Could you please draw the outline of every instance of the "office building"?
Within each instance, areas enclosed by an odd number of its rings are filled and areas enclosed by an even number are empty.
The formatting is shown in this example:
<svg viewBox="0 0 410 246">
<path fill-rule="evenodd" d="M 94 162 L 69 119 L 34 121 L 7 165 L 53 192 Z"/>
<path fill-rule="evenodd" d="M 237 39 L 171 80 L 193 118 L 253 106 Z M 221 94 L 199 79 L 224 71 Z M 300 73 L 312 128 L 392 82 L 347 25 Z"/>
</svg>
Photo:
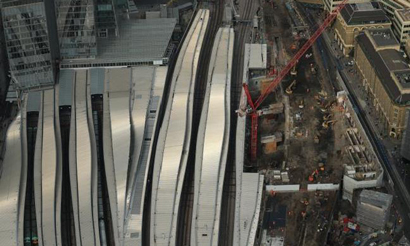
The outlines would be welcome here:
<svg viewBox="0 0 410 246">
<path fill-rule="evenodd" d="M 56 70 L 59 60 L 59 49 L 58 38 L 56 30 L 56 24 L 54 8 L 54 1 L 50 0 L 24 0 L 19 1 L 3 0 L 1 3 L 1 9 L 4 31 L 7 53 L 10 69 L 11 77 L 18 85 L 22 89 L 45 86 L 50 86 L 54 84 L 56 76 Z"/>
<path fill-rule="evenodd" d="M 94 0 L 81 0 L 77 1 L 65 0 L 59 0 L 55 2 L 57 20 L 57 24 L 60 47 L 61 59 L 91 58 L 95 58 L 97 51 L 97 47 L 94 12 L 95 12 Z"/>
<path fill-rule="evenodd" d="M 355 38 L 361 30 L 372 28 L 387 28 L 391 26 L 391 22 L 386 15 L 377 2 L 366 2 L 368 3 L 347 4 L 337 17 L 334 28 L 335 32 L 335 39 L 337 42 L 344 55 L 348 56 L 354 48 Z"/>
<path fill-rule="evenodd" d="M 363 86 L 367 92 L 368 100 L 378 114 L 378 124 L 382 127 L 385 134 L 394 137 L 400 138 L 406 125 L 405 117 L 406 111 L 410 106 L 410 70 L 406 61 L 400 51 L 400 45 L 392 33 L 391 29 L 371 29 L 359 34 L 356 39 L 357 43 L 355 49 L 354 57 L 359 73 L 362 76 Z"/>
<path fill-rule="evenodd" d="M 401 9 L 410 8 L 410 2 L 409 2 L 405 0 L 381 0 L 380 3 L 382 4 L 383 8 L 388 16 L 391 18 L 394 18 L 395 12 L 397 10 Z"/>
<path fill-rule="evenodd" d="M 118 36 L 118 26 L 117 13 L 116 13 L 118 10 L 117 5 L 117 1 L 113 0 L 97 0 L 95 1 L 96 7 L 96 17 L 97 31 L 98 37 L 102 37 L 103 38 L 111 36 Z"/>
<path fill-rule="evenodd" d="M 379 230 L 383 230 L 389 218 L 390 213 L 390 209 L 393 199 L 392 195 L 374 191 L 368 190 L 362 190 L 360 194 L 359 199 L 357 203 L 357 209 L 356 213 L 357 217 L 357 220 L 360 225 L 369 227 L 375 229 Z"/>
<path fill-rule="evenodd" d="M 393 19 L 393 31 L 397 38 L 401 44 L 402 45 L 406 44 L 405 43 L 410 30 L 410 9 L 397 9 L 399 10 L 395 10 L 395 15 Z"/>
</svg>

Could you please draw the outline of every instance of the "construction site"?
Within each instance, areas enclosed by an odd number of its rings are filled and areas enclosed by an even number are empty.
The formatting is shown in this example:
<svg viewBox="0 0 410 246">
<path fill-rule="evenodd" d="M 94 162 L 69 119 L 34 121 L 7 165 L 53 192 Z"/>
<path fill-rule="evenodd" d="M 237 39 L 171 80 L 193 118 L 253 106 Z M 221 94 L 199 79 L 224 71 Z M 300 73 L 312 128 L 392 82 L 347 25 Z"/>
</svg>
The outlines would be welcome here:
<svg viewBox="0 0 410 246">
<path fill-rule="evenodd" d="M 312 46 L 306 46 L 319 26 L 308 25 L 302 12 L 303 7 L 299 2 L 272 0 L 263 4 L 263 16 L 258 16 L 261 24 L 253 30 L 253 37 L 262 37 L 247 46 L 249 54 L 245 53 L 245 63 L 248 56 L 247 83 L 244 87 L 249 107 L 253 110 L 247 121 L 245 148 L 244 172 L 257 172 L 264 176 L 265 189 L 262 198 L 259 236 L 260 245 L 326 245 L 333 220 L 340 218 L 337 204 L 346 199 L 354 211 L 356 200 L 354 194 L 364 188 L 380 188 L 383 184 L 383 170 L 354 110 L 347 94 L 342 86 L 338 85 L 329 70 L 329 65 L 323 53 L 323 42 L 319 38 Z M 282 81 L 272 88 L 279 76 Z M 289 66 L 296 58 L 296 66 Z M 267 70 L 262 70 L 265 61 Z M 291 68 L 288 74 L 281 74 Z M 304 54 L 299 51 L 306 48 Z"/>
<path fill-rule="evenodd" d="M 103 1 L 58 1 L 56 8 L 50 8 L 51 1 L 30 0 L 26 1 L 0 1 L 3 22 L 0 26 L 0 41 L 8 55 L 10 88 L 7 93 L 7 107 L 3 113 L 0 134 L 0 236 L 6 245 L 146 245 L 323 246 L 353 245 L 358 246 L 397 245 L 410 236 L 410 196 L 404 183 L 407 173 L 396 169 L 392 151 L 398 152 L 399 145 L 388 146 L 383 138 L 395 135 L 396 145 L 404 129 L 404 109 L 410 105 L 409 72 L 400 70 L 409 64 L 409 59 L 401 59 L 400 45 L 387 27 L 373 30 L 355 29 L 356 20 L 362 26 L 372 24 L 374 16 L 367 15 L 364 24 L 362 12 L 372 12 L 384 26 L 390 24 L 379 4 L 326 0 L 176 0 L 107 1 L 112 5 L 101 6 Z M 30 53 L 20 32 L 30 29 L 31 21 L 40 25 L 45 40 L 33 37 L 29 40 L 37 47 L 51 46 L 47 54 Z M 383 116 L 394 134 L 381 134 L 373 125 L 374 116 Z M 73 39 L 71 30 L 85 30 L 87 39 Z M 393 89 L 388 96 L 382 89 L 386 80 Z M 81 13 L 86 21 L 78 23 L 71 18 Z M 369 97 L 374 82 L 378 89 L 373 98 Z M 25 64 L 34 59 L 44 59 L 43 63 Z M 95 34 L 86 24 L 95 22 Z M 391 103 L 389 97 L 397 98 L 397 102 Z M 360 99 L 355 87 L 362 90 Z M 55 9 L 57 15 L 45 12 Z M 41 72 L 41 77 L 29 76 Z"/>
</svg>

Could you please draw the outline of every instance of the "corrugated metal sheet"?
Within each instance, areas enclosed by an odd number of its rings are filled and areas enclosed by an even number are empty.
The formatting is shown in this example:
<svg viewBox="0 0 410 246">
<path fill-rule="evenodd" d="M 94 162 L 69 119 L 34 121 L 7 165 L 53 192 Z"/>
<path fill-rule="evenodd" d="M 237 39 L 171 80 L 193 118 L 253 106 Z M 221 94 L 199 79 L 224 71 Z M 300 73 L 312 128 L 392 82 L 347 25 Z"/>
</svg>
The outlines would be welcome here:
<svg viewBox="0 0 410 246">
<path fill-rule="evenodd" d="M 72 105 L 73 89 L 75 77 L 75 70 L 61 70 L 59 74 L 59 106 L 68 106 Z"/>
<path fill-rule="evenodd" d="M 104 92 L 105 71 L 105 69 L 103 68 L 92 68 L 94 69 L 90 69 L 91 83 L 91 95 L 101 94 L 101 96 Z"/>
<path fill-rule="evenodd" d="M 190 142 L 193 96 L 193 86 L 196 76 L 196 71 L 203 39 L 206 31 L 209 19 L 209 10 L 199 10 L 186 39 L 183 44 L 180 55 L 178 58 L 171 87 L 171 91 L 163 124 L 160 134 L 156 154 L 154 171 L 151 216 L 151 245 L 175 245 L 176 233 L 176 228 L 179 206 L 180 197 L 186 165 L 188 150 Z"/>
<path fill-rule="evenodd" d="M 55 201 L 57 166 L 57 159 L 55 135 L 54 116 L 54 90 L 45 90 L 43 93 L 43 134 L 41 167 L 42 183 L 42 215 L 41 224 L 43 228 L 43 241 L 44 245 L 56 245 L 56 229 L 55 220 L 57 216 L 55 208 Z"/>
<path fill-rule="evenodd" d="M 73 212 L 74 228 L 75 232 L 76 242 L 81 242 L 80 224 L 79 217 L 79 202 L 78 198 L 79 196 L 77 170 L 76 151 L 76 138 L 77 134 L 76 133 L 77 129 L 76 122 L 76 104 L 74 95 L 76 94 L 76 81 L 77 75 L 75 72 L 71 86 L 68 87 L 71 88 L 71 104 L 74 104 L 71 108 L 70 134 L 69 139 L 69 169 L 70 185 L 73 208 Z M 67 92 L 68 88 L 63 90 Z M 60 90 L 61 93 L 61 87 Z"/>
<path fill-rule="evenodd" d="M 42 164 L 43 142 L 43 116 L 44 112 L 43 107 L 43 98 L 44 96 L 42 91 L 41 93 L 41 97 L 40 101 L 41 105 L 38 119 L 35 148 L 34 155 L 34 164 L 33 173 L 34 179 L 33 183 L 34 189 L 35 200 L 36 208 L 35 206 L 36 214 L 36 218 L 42 218 Z M 43 228 L 40 220 L 37 224 L 37 230 L 39 242 L 43 242 L 43 236 L 42 234 Z"/>
<path fill-rule="evenodd" d="M 23 232 L 19 233 L 16 229 L 18 228 L 18 219 L 19 213 L 18 206 L 21 170 L 22 163 L 21 134 L 20 125 L 21 121 L 20 114 L 11 124 L 7 132 L 6 145 L 6 149 L 2 169 L 0 175 L 0 236 L 2 245 L 17 245 L 18 238 L 23 236 Z"/>
<path fill-rule="evenodd" d="M 27 99 L 27 112 L 39 112 L 40 110 L 41 95 L 41 91 L 31 91 L 33 92 L 29 92 Z"/>
<path fill-rule="evenodd" d="M 112 66 L 117 66 L 122 63 L 131 62 L 151 62 L 157 60 L 162 60 L 172 36 L 176 23 L 176 19 L 170 18 L 160 18 L 158 19 L 137 19 L 123 20 L 121 23 L 119 32 L 121 36 L 115 37 L 100 38 L 97 40 L 98 44 L 98 54 L 95 59 L 86 59 L 63 60 L 61 65 L 90 64 L 103 64 L 107 67 Z"/>
<path fill-rule="evenodd" d="M 115 219 L 117 216 L 117 202 L 116 195 L 117 197 L 116 189 L 115 172 L 113 156 L 112 136 L 111 129 L 110 103 L 108 84 L 109 84 L 108 74 L 106 74 L 104 82 L 103 107 L 103 144 L 104 166 L 106 174 L 106 179 L 109 199 L 110 201 L 111 214 Z M 119 245 L 119 233 L 115 230 L 114 237 L 115 245 Z M 118 229 L 118 220 L 114 219 L 112 221 L 112 227 L 116 230 Z"/>
<path fill-rule="evenodd" d="M 247 47 L 244 49 L 250 49 L 250 52 L 249 69 L 266 69 L 267 67 L 267 45 L 265 44 L 246 44 Z"/>
<path fill-rule="evenodd" d="M 229 28 L 221 28 L 217 33 L 212 55 L 210 74 L 206 91 L 206 95 L 202 112 L 197 142 L 195 174 L 195 187 L 194 204 L 192 220 L 191 239 L 191 245 L 218 245 L 219 233 L 219 221 L 220 215 L 222 194 L 229 140 L 230 114 L 230 90 L 234 37 L 233 29 Z"/>
<path fill-rule="evenodd" d="M 93 213 L 92 206 L 92 164 L 90 136 L 93 136 L 89 130 L 87 115 L 87 101 L 86 97 L 87 75 L 87 70 L 78 70 L 77 72 L 75 88 L 75 122 L 76 126 L 75 133 L 75 151 L 76 171 L 77 169 L 78 198 L 79 224 L 81 231 L 81 239 L 82 245 L 95 245 Z"/>
<path fill-rule="evenodd" d="M 115 172 L 117 203 L 117 213 L 118 227 L 120 238 L 120 244 L 124 234 L 124 227 L 125 205 L 127 178 L 130 155 L 131 134 L 130 109 L 129 107 L 130 103 L 130 92 L 131 70 L 126 68 L 124 69 L 110 69 L 107 75 L 109 79 L 109 85 L 110 83 L 109 92 L 110 94 L 109 103 L 111 119 L 112 146 L 113 152 L 113 160 Z"/>
<path fill-rule="evenodd" d="M 131 121 L 133 136 L 133 143 L 134 149 L 132 150 L 130 172 L 128 183 L 127 197 L 130 197 L 130 201 L 128 201 L 127 208 L 131 209 L 131 214 L 130 218 L 127 218 L 128 223 L 126 230 L 127 243 L 134 243 L 129 245 L 141 245 L 141 238 L 142 212 L 146 179 L 147 164 L 151 141 L 153 124 L 149 124 L 150 122 L 148 109 L 150 105 L 153 84 L 155 83 L 154 77 L 155 71 L 155 67 L 137 67 L 132 69 Z M 147 133 L 147 129 L 151 129 L 151 133 Z"/>
<path fill-rule="evenodd" d="M 26 128 L 27 130 L 27 110 L 28 96 L 25 92 L 22 97 L 21 122 L 20 131 L 21 133 L 22 155 L 20 183 L 19 195 L 18 218 L 18 227 L 16 227 L 18 236 L 17 240 L 19 245 L 23 245 L 24 241 L 24 235 L 20 233 L 24 233 L 25 219 L 25 213 L 23 212 L 26 204 L 27 181 L 28 159 L 28 146 L 27 142 L 28 138 Z M 1 171 L 1 165 L 0 168 Z M 1 179 L 1 173 L 0 176 Z"/>
<path fill-rule="evenodd" d="M 233 244 L 240 246 L 250 246 L 254 245 L 254 238 L 256 234 L 257 225 L 260 209 L 260 205 L 263 187 L 263 176 L 256 173 L 244 173 L 243 171 L 245 147 L 245 135 L 246 117 L 238 115 L 237 121 L 236 138 L 236 157 L 235 161 L 236 171 L 236 187 L 235 210 L 234 231 Z M 244 58 L 244 68 L 242 81 L 246 83 L 248 82 L 248 75 L 250 67 L 251 51 L 251 46 L 246 43 Z M 243 89 L 242 88 L 240 100 L 240 106 L 243 110 L 247 105 L 247 100 Z"/>
<path fill-rule="evenodd" d="M 258 173 L 243 173 L 241 202 L 240 207 L 240 228 L 239 228 L 241 237 L 240 244 L 237 245 L 246 246 L 250 246 L 254 245 L 256 233 L 258 227 L 258 223 L 260 210 L 261 200 L 263 188 L 263 175 L 259 175 Z"/>
</svg>

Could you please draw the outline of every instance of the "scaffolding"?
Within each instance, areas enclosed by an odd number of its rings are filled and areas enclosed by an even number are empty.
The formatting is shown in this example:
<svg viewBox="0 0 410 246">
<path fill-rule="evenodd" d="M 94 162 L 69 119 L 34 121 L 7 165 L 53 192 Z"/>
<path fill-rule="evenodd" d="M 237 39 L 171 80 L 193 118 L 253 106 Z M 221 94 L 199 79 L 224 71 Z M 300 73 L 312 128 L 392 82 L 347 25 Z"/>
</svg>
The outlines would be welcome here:
<svg viewBox="0 0 410 246">
<path fill-rule="evenodd" d="M 391 204 L 392 204 L 393 196 L 389 194 L 368 190 L 363 190 L 360 194 L 359 199 L 357 205 L 357 211 L 356 213 L 359 224 L 380 230 L 383 229 L 389 217 Z"/>
</svg>

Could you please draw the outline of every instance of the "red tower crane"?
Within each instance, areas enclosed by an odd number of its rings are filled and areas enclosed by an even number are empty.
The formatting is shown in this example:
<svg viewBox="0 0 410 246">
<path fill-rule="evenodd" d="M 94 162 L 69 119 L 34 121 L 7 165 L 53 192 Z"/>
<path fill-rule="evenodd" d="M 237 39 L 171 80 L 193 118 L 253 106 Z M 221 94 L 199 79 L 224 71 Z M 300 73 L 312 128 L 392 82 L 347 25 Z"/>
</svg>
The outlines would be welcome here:
<svg viewBox="0 0 410 246">
<path fill-rule="evenodd" d="M 257 110 L 262 103 L 266 98 L 277 86 L 282 80 L 290 71 L 297 63 L 298 61 L 304 54 L 314 43 L 317 39 L 336 17 L 339 13 L 345 6 L 348 0 L 343 0 L 343 2 L 336 7 L 327 17 L 320 26 L 290 61 L 284 69 L 279 72 L 276 78 L 272 81 L 255 102 L 253 102 L 248 86 L 246 83 L 243 84 L 244 90 L 246 94 L 248 103 L 251 108 L 246 112 L 251 118 L 251 157 L 252 161 L 256 160 L 257 151 L 258 129 L 258 117 Z"/>
</svg>

